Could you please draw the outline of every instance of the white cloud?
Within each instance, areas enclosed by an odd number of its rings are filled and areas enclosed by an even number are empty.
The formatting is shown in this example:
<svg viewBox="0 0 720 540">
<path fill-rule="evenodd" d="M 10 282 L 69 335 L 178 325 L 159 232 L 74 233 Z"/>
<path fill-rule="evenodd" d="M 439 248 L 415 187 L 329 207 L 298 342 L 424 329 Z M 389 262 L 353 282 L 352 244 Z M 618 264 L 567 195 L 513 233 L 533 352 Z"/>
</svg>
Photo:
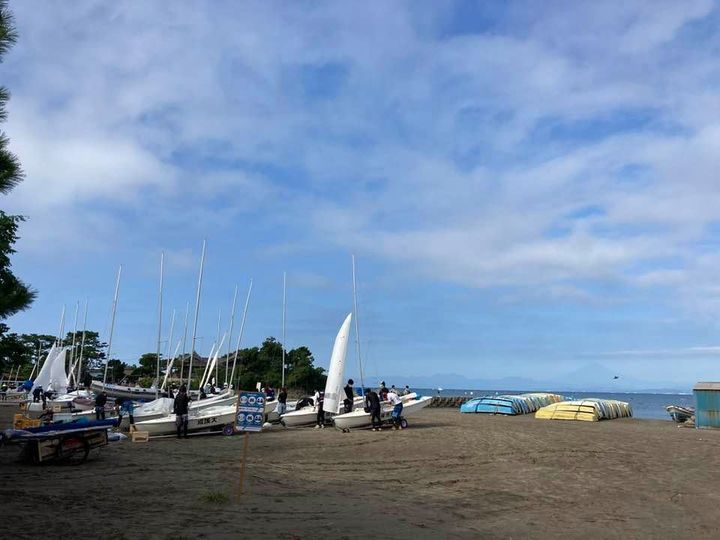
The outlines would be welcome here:
<svg viewBox="0 0 720 540">
<path fill-rule="evenodd" d="M 366 251 L 433 278 L 471 286 L 544 285 L 549 295 L 588 298 L 582 284 L 613 279 L 640 286 L 668 285 L 684 295 L 683 279 L 713 279 L 704 271 L 692 270 L 709 226 L 720 218 L 717 147 L 720 130 L 711 112 L 720 108 L 717 90 L 720 74 L 710 47 L 697 46 L 687 28 L 712 12 L 712 2 L 639 2 L 623 10 L 603 3 L 549 9 L 525 28 L 445 37 L 437 26 L 450 24 L 444 14 L 421 18 L 410 5 L 325 4 L 316 8 L 259 4 L 158 5 L 81 3 L 73 11 L 51 3 L 45 11 L 17 5 L 21 41 L 8 63 L 15 91 L 8 128 L 29 175 L 12 202 L 29 212 L 47 208 L 65 211 L 69 223 L 99 202 L 143 212 L 149 221 L 160 219 L 207 231 L 243 226 L 242 217 L 251 214 L 272 229 L 281 223 L 306 242 Z M 318 70 L 326 65 L 339 66 L 338 80 L 313 82 Z M 642 181 L 625 178 L 633 166 L 647 171 Z M 92 230 L 99 239 L 115 226 Z M 663 267 L 662 259 L 673 259 L 673 268 Z M 717 44 L 717 36 L 697 38 Z"/>
</svg>

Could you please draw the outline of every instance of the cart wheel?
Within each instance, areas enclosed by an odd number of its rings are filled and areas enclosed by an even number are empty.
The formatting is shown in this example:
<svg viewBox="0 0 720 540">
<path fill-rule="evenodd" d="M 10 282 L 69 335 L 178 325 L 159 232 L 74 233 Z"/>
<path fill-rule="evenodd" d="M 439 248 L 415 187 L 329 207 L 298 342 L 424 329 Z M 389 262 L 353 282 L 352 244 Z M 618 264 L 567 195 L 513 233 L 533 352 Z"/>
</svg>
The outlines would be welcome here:
<svg viewBox="0 0 720 540">
<path fill-rule="evenodd" d="M 57 459 L 70 464 L 81 464 L 87 459 L 90 450 L 88 442 L 84 439 L 79 437 L 67 437 L 69 438 L 62 439 L 57 449 L 56 454 Z"/>
<path fill-rule="evenodd" d="M 408 423 L 406 419 L 401 417 L 400 426 L 404 429 L 408 427 Z"/>
<path fill-rule="evenodd" d="M 225 425 L 222 431 L 223 435 L 228 436 L 233 436 L 235 433 L 234 427 L 232 424 L 228 424 L 226 425 Z"/>
</svg>

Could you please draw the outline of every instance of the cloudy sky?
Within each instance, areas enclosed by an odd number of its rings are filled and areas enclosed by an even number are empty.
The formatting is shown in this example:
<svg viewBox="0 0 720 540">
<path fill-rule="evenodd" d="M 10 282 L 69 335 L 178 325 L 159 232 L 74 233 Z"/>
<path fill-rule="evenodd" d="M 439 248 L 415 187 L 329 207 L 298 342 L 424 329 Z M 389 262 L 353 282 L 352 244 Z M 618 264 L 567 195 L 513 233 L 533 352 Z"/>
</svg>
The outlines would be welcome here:
<svg viewBox="0 0 720 540">
<path fill-rule="evenodd" d="M 21 39 L 2 65 L 2 81 L 13 92 L 6 129 L 28 179 L 1 203 L 5 209 L 28 216 L 14 261 L 15 270 L 40 292 L 35 305 L 9 322 L 15 331 L 56 332 L 63 304 L 72 327 L 75 302 L 89 298 L 89 326 L 107 335 L 115 274 L 123 266 L 114 350 L 126 362 L 156 348 L 158 257 L 166 252 L 165 340 L 173 307 L 182 326 L 187 302 L 193 306 L 201 243 L 207 237 L 208 249 L 198 345 L 206 353 L 215 339 L 219 309 L 225 330 L 236 283 L 242 303 L 250 278 L 254 279 L 245 344 L 280 335 L 283 270 L 288 273 L 287 346 L 309 345 L 322 365 L 326 365 L 336 331 L 352 305 L 351 252 L 358 257 L 361 342 L 369 375 L 459 373 L 472 377 L 557 378 L 589 363 L 650 386 L 667 382 L 683 385 L 720 377 L 720 37 L 720 11 L 712 1 L 661 2 L 532 2 L 423 2 L 63 2 L 57 1 L 11 2 Z"/>
</svg>

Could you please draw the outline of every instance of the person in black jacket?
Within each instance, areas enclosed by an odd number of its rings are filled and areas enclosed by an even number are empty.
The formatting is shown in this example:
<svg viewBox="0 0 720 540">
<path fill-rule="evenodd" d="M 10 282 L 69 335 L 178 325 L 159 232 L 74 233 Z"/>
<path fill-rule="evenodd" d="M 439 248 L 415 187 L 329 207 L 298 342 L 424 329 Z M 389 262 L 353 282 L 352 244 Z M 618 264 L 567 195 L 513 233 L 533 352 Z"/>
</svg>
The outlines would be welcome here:
<svg viewBox="0 0 720 540">
<path fill-rule="evenodd" d="M 346 397 L 343 402 L 344 406 L 344 412 L 347 413 L 352 412 L 354 396 L 353 387 L 354 382 L 352 379 L 348 379 L 348 384 L 344 388 L 344 390 Z"/>
<path fill-rule="evenodd" d="M 188 438 L 187 432 L 188 428 L 189 398 L 186 386 L 182 385 L 174 400 L 173 411 L 176 417 L 177 438 L 181 438 L 181 431 L 184 438 Z"/>
<path fill-rule="evenodd" d="M 365 410 L 371 414 L 372 431 L 381 431 L 381 420 L 380 416 L 381 410 L 380 396 L 373 390 L 368 388 L 365 392 Z"/>
<path fill-rule="evenodd" d="M 277 411 L 280 416 L 286 413 L 287 407 L 287 389 L 284 387 L 282 387 L 278 395 L 278 402 Z"/>
<path fill-rule="evenodd" d="M 103 391 L 99 394 L 98 394 L 95 400 L 95 406 L 96 420 L 105 419 L 105 406 L 107 402 L 107 395 L 105 391 Z"/>
</svg>

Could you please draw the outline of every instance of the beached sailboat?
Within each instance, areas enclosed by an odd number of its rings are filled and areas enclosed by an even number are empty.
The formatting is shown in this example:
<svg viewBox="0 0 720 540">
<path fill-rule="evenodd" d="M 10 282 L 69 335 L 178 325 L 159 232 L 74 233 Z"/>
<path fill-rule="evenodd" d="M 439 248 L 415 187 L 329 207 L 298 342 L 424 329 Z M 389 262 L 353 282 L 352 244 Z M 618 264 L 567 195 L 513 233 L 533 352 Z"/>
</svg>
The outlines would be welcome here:
<svg viewBox="0 0 720 540">
<path fill-rule="evenodd" d="M 352 412 L 338 415 L 333 417 L 333 423 L 336 428 L 343 430 L 366 427 L 371 425 L 371 415 L 362 408 L 358 408 Z M 429 405 L 432 400 L 432 396 L 418 396 L 414 392 L 400 397 L 403 403 L 403 408 L 401 414 L 403 418 L 416 413 Z M 390 420 L 394 406 L 388 402 L 382 402 L 381 407 L 381 421 L 386 422 Z"/>
<path fill-rule="evenodd" d="M 336 336 L 332 352 L 327 380 L 325 388 L 324 409 L 327 415 L 333 415 L 338 413 L 342 404 L 343 381 L 352 313 L 349 313 L 343 323 Z M 287 427 L 291 427 L 315 424 L 317 411 L 315 405 L 300 408 L 282 415 L 280 422 Z"/>
<path fill-rule="evenodd" d="M 223 406 L 217 406 L 198 409 L 190 409 L 188 417 L 188 432 L 215 431 L 223 430 L 225 426 L 230 425 L 234 422 L 236 411 L 236 406 L 232 405 L 227 405 Z M 135 427 L 141 431 L 146 431 L 152 436 L 172 434 L 176 433 L 177 429 L 176 420 L 176 415 L 172 414 L 159 418 L 135 422 Z"/>
<path fill-rule="evenodd" d="M 164 418 L 173 414 L 174 399 L 168 397 L 166 398 L 159 398 L 150 402 L 145 403 L 135 408 L 133 415 L 135 423 L 151 420 Z M 188 407 L 191 415 L 193 411 L 201 411 L 205 409 L 228 406 L 236 407 L 237 396 L 231 391 L 220 394 L 214 395 L 205 399 L 191 401 Z M 126 429 L 129 427 L 129 417 L 124 415 L 120 427 Z"/>
</svg>

